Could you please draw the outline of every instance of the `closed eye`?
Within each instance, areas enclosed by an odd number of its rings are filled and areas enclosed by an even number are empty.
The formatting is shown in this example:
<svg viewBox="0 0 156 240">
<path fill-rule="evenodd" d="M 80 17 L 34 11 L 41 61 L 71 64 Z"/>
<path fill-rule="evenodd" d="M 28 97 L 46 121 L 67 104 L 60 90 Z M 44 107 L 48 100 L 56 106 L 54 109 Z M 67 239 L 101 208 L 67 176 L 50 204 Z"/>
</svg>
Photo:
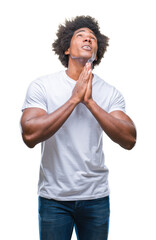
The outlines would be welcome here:
<svg viewBox="0 0 156 240">
<path fill-rule="evenodd" d="M 78 38 L 79 36 L 82 37 L 82 34 L 77 34 Z"/>
<path fill-rule="evenodd" d="M 81 34 L 77 34 L 77 37 L 83 37 L 83 35 Z M 91 39 L 96 40 L 96 38 L 94 37 L 90 37 Z"/>
<path fill-rule="evenodd" d="M 76 34 L 76 37 L 86 37 L 85 32 L 83 34 L 82 30 L 81 32 Z M 95 36 L 91 33 L 90 38 L 91 39 L 95 41 L 97 40 Z"/>
</svg>

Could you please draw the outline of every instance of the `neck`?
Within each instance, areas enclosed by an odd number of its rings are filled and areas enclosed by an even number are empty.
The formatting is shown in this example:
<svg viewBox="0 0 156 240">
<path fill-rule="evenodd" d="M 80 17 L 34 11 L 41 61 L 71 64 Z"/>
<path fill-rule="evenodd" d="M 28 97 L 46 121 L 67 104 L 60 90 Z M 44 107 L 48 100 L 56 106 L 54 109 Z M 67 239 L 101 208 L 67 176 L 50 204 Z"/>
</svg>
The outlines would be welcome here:
<svg viewBox="0 0 156 240">
<path fill-rule="evenodd" d="M 69 56 L 68 69 L 67 68 L 66 73 L 68 76 L 76 81 L 77 81 L 87 61 L 87 59 L 71 59 Z"/>
</svg>

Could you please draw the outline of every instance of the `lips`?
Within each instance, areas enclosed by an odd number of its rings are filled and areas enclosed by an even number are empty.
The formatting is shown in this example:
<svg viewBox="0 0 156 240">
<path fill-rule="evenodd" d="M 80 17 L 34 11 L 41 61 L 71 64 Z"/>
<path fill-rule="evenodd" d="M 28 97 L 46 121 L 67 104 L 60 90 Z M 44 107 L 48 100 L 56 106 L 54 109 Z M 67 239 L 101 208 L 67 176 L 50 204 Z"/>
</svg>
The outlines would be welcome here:
<svg viewBox="0 0 156 240">
<path fill-rule="evenodd" d="M 91 46 L 89 45 L 83 45 L 82 48 L 89 51 L 92 50 Z"/>
</svg>

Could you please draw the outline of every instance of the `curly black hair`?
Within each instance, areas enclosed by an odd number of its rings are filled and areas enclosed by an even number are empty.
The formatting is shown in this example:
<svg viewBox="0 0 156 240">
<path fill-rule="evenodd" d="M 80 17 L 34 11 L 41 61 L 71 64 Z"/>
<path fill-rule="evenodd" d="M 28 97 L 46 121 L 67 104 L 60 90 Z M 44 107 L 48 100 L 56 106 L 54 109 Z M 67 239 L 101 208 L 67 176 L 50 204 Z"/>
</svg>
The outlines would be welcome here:
<svg viewBox="0 0 156 240">
<path fill-rule="evenodd" d="M 68 68 L 68 55 L 65 55 L 65 52 L 70 46 L 71 39 L 75 31 L 79 29 L 84 27 L 88 28 L 93 31 L 97 39 L 98 47 L 97 56 L 97 60 L 93 62 L 93 69 L 95 65 L 98 65 L 103 57 L 108 45 L 109 38 L 106 36 L 100 33 L 100 30 L 98 22 L 93 17 L 89 16 L 78 16 L 70 20 L 65 19 L 65 25 L 59 25 L 58 32 L 56 33 L 57 39 L 53 42 L 52 46 L 52 50 L 57 54 L 59 59 L 64 66 Z"/>
</svg>

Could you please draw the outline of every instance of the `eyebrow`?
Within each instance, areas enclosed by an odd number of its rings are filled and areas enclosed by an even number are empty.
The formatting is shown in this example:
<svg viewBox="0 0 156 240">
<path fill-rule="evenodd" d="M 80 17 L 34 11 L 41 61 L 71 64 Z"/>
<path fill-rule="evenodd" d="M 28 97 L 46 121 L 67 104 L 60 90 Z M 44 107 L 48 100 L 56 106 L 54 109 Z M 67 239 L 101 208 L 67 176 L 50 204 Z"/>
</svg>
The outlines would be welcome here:
<svg viewBox="0 0 156 240">
<path fill-rule="evenodd" d="M 85 32 L 85 30 L 79 30 L 74 33 L 76 34 L 80 32 Z M 94 33 L 95 32 L 90 31 L 90 33 L 94 35 L 96 37 Z"/>
</svg>

